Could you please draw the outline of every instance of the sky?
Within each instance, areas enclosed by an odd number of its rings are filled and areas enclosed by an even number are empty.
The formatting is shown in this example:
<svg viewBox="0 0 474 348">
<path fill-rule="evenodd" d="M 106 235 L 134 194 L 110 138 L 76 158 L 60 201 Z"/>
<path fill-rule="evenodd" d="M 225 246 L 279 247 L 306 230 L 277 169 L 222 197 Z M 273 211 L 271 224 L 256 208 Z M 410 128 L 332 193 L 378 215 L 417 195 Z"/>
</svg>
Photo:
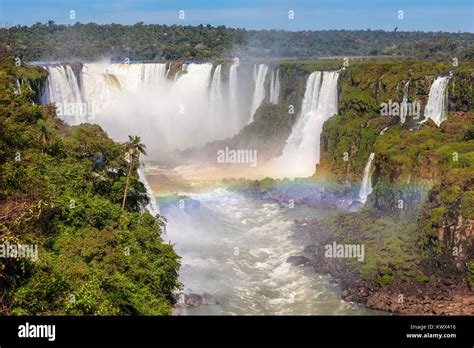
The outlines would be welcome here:
<svg viewBox="0 0 474 348">
<path fill-rule="evenodd" d="M 169 24 L 196 25 L 200 24 L 223 25 L 228 27 L 252 29 L 278 29 L 295 31 L 304 30 L 349 29 L 379 29 L 391 31 L 397 26 L 399 31 L 421 31 L 474 32 L 474 0 L 311 0 L 145 0 L 105 0 L 101 1 L 83 0 L 0 0 L 0 22 L 1 26 L 26 25 L 53 20 L 59 24 L 73 24 L 77 22 L 86 23 L 93 22 L 101 24 L 108 23 L 133 24 L 140 22 L 148 24 Z M 76 18 L 70 18 L 73 10 Z"/>
</svg>

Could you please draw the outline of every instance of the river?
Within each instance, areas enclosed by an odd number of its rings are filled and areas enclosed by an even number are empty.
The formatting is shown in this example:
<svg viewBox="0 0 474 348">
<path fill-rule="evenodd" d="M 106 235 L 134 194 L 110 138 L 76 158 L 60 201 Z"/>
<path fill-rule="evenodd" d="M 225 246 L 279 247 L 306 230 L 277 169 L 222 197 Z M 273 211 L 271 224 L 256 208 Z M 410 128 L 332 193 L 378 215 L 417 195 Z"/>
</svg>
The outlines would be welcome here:
<svg viewBox="0 0 474 348">
<path fill-rule="evenodd" d="M 189 307 L 182 305 L 176 307 L 175 313 L 180 315 L 365 315 L 378 313 L 362 306 L 342 300 L 337 282 L 331 276 L 317 274 L 312 267 L 295 266 L 286 262 L 290 256 L 301 255 L 303 246 L 291 237 L 295 226 L 295 219 L 312 218 L 320 217 L 329 212 L 303 206 L 286 207 L 276 203 L 264 201 L 236 192 L 230 191 L 221 186 L 190 192 L 179 191 L 179 195 L 185 195 L 191 199 L 181 201 L 178 199 L 161 207 L 161 213 L 169 220 L 163 239 L 175 244 L 175 250 L 182 258 L 180 281 L 184 284 L 184 293 L 211 294 L 218 304 Z M 186 187 L 196 187 L 196 182 L 180 170 L 165 171 L 161 169 L 158 174 L 153 166 L 146 171 L 152 187 L 157 192 L 166 185 Z"/>
</svg>

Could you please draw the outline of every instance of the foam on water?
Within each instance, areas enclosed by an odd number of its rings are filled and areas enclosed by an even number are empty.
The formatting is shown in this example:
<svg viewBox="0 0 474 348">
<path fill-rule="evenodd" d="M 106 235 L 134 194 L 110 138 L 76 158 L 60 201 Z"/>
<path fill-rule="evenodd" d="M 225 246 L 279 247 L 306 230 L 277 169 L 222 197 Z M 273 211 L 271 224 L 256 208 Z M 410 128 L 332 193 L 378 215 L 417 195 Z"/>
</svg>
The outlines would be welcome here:
<svg viewBox="0 0 474 348">
<path fill-rule="evenodd" d="M 182 269 L 180 279 L 185 287 L 185 292 L 210 293 L 221 305 L 203 306 L 192 309 L 179 308 L 180 314 L 366 314 L 370 312 L 363 308 L 340 300 L 339 290 L 330 277 L 319 277 L 311 267 L 297 267 L 286 262 L 290 256 L 301 255 L 302 251 L 290 238 L 295 218 L 301 218 L 297 210 L 282 208 L 277 204 L 255 200 L 221 188 L 201 194 L 186 194 L 193 199 L 200 201 L 200 206 L 192 209 L 181 209 L 175 204 L 162 209 L 168 220 L 167 236 L 175 245 L 177 251 L 182 257 Z M 306 211 L 300 214 L 308 217 Z"/>
</svg>

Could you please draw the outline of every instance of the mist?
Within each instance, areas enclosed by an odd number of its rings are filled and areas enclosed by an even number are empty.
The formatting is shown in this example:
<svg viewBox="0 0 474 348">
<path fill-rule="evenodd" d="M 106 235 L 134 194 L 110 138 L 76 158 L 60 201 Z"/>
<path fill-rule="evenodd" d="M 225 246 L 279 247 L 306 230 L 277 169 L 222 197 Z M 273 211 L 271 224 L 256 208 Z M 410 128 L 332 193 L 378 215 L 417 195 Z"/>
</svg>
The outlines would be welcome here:
<svg viewBox="0 0 474 348">
<path fill-rule="evenodd" d="M 84 64 L 81 72 L 74 82 L 67 68 L 49 67 L 52 77 L 49 81 L 47 102 L 53 102 L 58 106 L 69 102 L 86 103 L 92 112 L 87 115 L 62 115 L 66 123 L 75 124 L 86 122 L 100 124 L 111 137 L 119 141 L 125 141 L 130 134 L 139 135 L 147 146 L 150 159 L 160 159 L 172 152 L 201 147 L 211 141 L 222 140 L 233 136 L 254 119 L 253 115 L 265 98 L 264 82 L 267 77 L 265 68 L 259 81 L 258 96 L 254 98 L 255 82 L 252 73 L 252 65 L 242 65 L 237 62 L 223 64 L 197 63 L 185 64 L 170 77 L 170 64 L 111 64 L 106 62 L 90 63 Z"/>
</svg>

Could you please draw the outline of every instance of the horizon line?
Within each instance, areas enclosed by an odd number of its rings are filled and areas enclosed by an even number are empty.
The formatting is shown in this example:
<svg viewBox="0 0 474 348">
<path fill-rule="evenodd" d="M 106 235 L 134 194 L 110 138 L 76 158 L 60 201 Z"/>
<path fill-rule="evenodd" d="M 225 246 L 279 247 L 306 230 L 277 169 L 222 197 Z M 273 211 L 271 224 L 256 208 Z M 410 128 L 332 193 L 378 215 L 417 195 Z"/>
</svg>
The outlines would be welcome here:
<svg viewBox="0 0 474 348">
<path fill-rule="evenodd" d="M 437 30 L 439 31 L 413 30 L 388 30 L 377 28 L 355 29 L 350 29 L 342 28 L 338 29 L 334 28 L 330 29 L 303 29 L 295 30 L 271 28 L 253 29 L 242 27 L 227 26 L 226 24 L 218 25 L 208 23 L 192 24 L 179 24 L 153 23 L 137 22 L 133 24 L 128 24 L 112 22 L 108 23 L 86 22 L 82 22 L 78 21 L 74 23 L 59 23 L 51 19 L 44 22 L 37 22 L 30 24 L 10 24 L 3 22 L 0 25 L 0 29 L 9 29 L 19 27 L 25 27 L 30 28 L 39 24 L 44 25 L 48 25 L 51 20 L 55 24 L 53 25 L 68 27 L 73 27 L 77 25 L 88 25 L 93 24 L 99 26 L 115 25 L 127 27 L 132 27 L 139 24 L 145 26 L 151 26 L 155 25 L 167 27 L 201 27 L 199 26 L 217 28 L 224 27 L 225 29 L 240 30 L 251 32 L 260 32 L 265 31 L 270 32 L 274 31 L 279 32 L 297 33 L 302 32 L 315 32 L 338 31 L 363 32 L 378 31 L 388 33 L 433 33 L 456 34 L 474 34 L 474 31 L 451 31 Z"/>
</svg>

